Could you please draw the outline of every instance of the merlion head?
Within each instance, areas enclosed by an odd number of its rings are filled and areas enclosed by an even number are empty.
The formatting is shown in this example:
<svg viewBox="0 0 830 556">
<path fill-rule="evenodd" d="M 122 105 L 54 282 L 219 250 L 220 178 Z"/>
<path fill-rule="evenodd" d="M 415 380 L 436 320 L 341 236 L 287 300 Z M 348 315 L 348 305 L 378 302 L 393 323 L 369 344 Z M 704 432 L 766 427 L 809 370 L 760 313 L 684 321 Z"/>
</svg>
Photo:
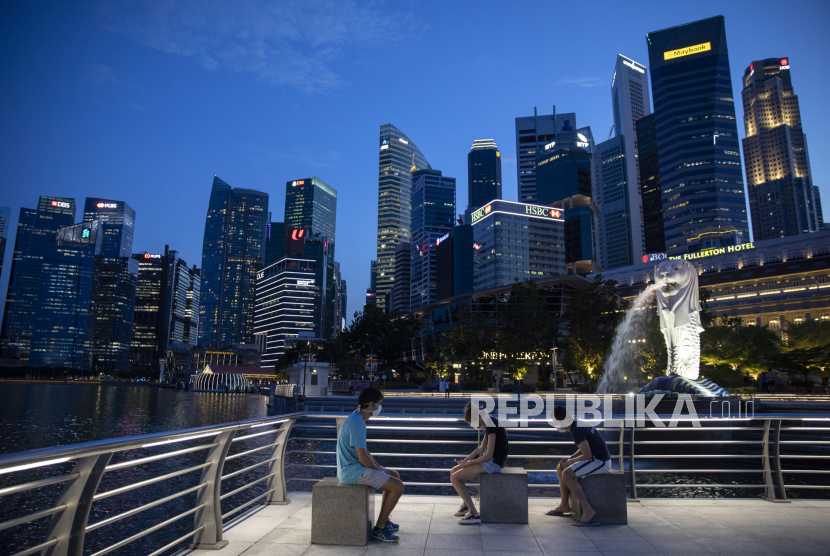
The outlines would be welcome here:
<svg viewBox="0 0 830 556">
<path fill-rule="evenodd" d="M 667 297 L 672 297 L 682 292 L 684 293 L 688 291 L 691 284 L 696 281 L 697 272 L 694 266 L 687 261 L 670 259 L 662 262 L 657 265 L 654 272 L 655 284 L 658 285 L 662 294 Z"/>
</svg>

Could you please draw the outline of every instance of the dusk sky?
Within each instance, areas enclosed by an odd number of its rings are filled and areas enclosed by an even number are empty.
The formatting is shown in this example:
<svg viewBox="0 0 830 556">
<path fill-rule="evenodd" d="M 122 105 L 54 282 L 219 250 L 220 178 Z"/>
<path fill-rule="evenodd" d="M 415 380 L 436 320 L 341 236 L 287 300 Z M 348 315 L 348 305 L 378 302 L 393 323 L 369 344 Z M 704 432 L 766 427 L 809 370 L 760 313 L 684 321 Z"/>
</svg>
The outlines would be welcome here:
<svg viewBox="0 0 830 556">
<path fill-rule="evenodd" d="M 751 60 L 787 56 L 809 146 L 814 183 L 820 186 L 826 220 L 830 218 L 830 110 L 826 101 L 830 87 L 827 55 L 830 50 L 830 2 L 703 2 L 354 2 L 346 1 L 263 2 L 248 0 L 27 2 L 8 0 L 0 4 L 0 168 L 4 177 L 0 205 L 11 207 L 12 223 L 0 288 L 0 299 L 5 300 L 19 207 L 35 208 L 39 194 L 76 198 L 79 222 L 85 196 L 124 200 L 137 211 L 134 252 L 162 253 L 166 243 L 200 268 L 205 216 L 214 173 L 233 186 L 267 191 L 274 221 L 283 219 L 285 181 L 316 175 L 338 191 L 336 254 L 348 286 L 349 317 L 362 306 L 376 249 L 379 125 L 390 122 L 411 137 L 434 167 L 457 179 L 457 209 L 463 213 L 467 197 L 467 154 L 474 139 L 494 138 L 502 153 L 504 197 L 517 200 L 514 117 L 551 112 L 576 112 L 578 126 L 591 126 L 596 142 L 606 140 L 612 125 L 610 86 L 617 52 L 648 65 L 645 33 L 724 14 L 739 132 L 743 136 L 740 78 Z"/>
</svg>

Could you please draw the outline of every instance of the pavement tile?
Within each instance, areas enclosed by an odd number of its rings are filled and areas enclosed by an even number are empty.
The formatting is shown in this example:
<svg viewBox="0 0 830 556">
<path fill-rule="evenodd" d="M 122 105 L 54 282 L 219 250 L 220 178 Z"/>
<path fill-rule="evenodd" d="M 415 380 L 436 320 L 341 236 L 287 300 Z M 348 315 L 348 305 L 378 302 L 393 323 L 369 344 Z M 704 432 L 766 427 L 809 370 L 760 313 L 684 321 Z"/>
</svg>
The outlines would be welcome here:
<svg viewBox="0 0 830 556">
<path fill-rule="evenodd" d="M 559 554 L 564 551 L 567 552 L 593 552 L 599 550 L 593 542 L 586 537 L 581 538 L 569 537 L 564 537 L 560 538 L 554 537 L 545 537 L 536 539 L 545 556 L 554 556 Z"/>
<path fill-rule="evenodd" d="M 640 535 L 633 529 L 626 525 L 602 525 L 604 526 L 589 528 L 581 528 L 587 537 L 593 539 L 605 539 L 612 538 L 617 539 L 640 538 Z"/>
<path fill-rule="evenodd" d="M 178 556 L 190 555 L 197 556 L 238 556 L 248 549 L 253 546 L 253 542 L 247 542 L 235 541 L 233 542 L 229 542 L 226 546 L 219 550 L 195 550 L 185 549 L 177 553 Z"/>
<path fill-rule="evenodd" d="M 651 538 L 646 541 L 664 555 L 685 554 L 717 554 L 718 552 L 704 544 L 702 541 L 690 537 L 682 538 L 671 538 L 662 537 L 658 538 Z"/>
<path fill-rule="evenodd" d="M 688 528 L 682 528 L 670 523 L 666 525 L 660 524 L 656 525 L 648 524 L 633 524 L 629 523 L 629 528 L 638 535 L 644 538 L 661 538 L 665 537 L 682 538 L 690 536 L 695 536 L 687 532 Z M 725 527 L 711 529 L 721 529 L 725 531 L 730 531 Z"/>
<path fill-rule="evenodd" d="M 483 550 L 481 539 L 481 535 L 460 535 L 438 534 L 430 534 L 427 539 L 426 549 L 434 549 Z"/>
<path fill-rule="evenodd" d="M 396 556 L 423 556 L 424 552 L 424 548 L 415 548 L 405 545 L 400 542 L 396 543 L 391 543 L 371 542 L 367 548 L 364 556 L 377 556 L 393 554 Z"/>
<path fill-rule="evenodd" d="M 424 556 L 484 556 L 483 550 L 479 549 L 431 549 L 427 548 L 424 553 Z"/>
<path fill-rule="evenodd" d="M 402 520 L 400 521 L 392 520 L 400 526 L 400 532 L 405 533 L 428 534 L 431 525 L 430 521 L 416 521 Z"/>
<path fill-rule="evenodd" d="M 740 554 L 757 555 L 776 555 L 780 553 L 767 547 L 765 543 L 748 539 L 720 538 L 704 538 L 700 540 L 711 548 L 723 554 L 736 555 Z"/>
<path fill-rule="evenodd" d="M 281 522 L 277 526 L 277 528 L 292 529 L 304 529 L 311 530 L 311 517 L 300 517 L 302 518 L 294 517 L 290 517 Z"/>
<path fill-rule="evenodd" d="M 264 543 L 260 542 L 253 545 L 243 553 L 243 556 L 301 556 L 309 549 L 311 545 L 292 544 L 284 544 L 275 546 L 275 543 Z"/>
<path fill-rule="evenodd" d="M 528 536 L 518 536 L 500 535 L 496 536 L 490 535 L 481 537 L 482 546 L 485 551 L 498 551 L 502 552 L 517 551 L 535 551 L 539 550 L 539 545 L 536 540 L 532 535 Z"/>
<path fill-rule="evenodd" d="M 409 533 L 401 531 L 401 532 L 395 534 L 400 538 L 399 542 L 394 544 L 394 546 L 399 546 L 403 548 L 423 550 L 426 546 L 428 535 L 425 533 Z M 393 546 L 393 543 L 384 543 L 376 541 L 371 541 L 370 545 L 386 545 Z"/>
<path fill-rule="evenodd" d="M 367 546 L 350 546 L 328 545 L 312 545 L 302 556 L 363 556 L 367 549 Z"/>
<path fill-rule="evenodd" d="M 480 531 L 483 536 L 494 535 L 527 536 L 533 536 L 532 531 L 528 525 L 520 524 L 505 524 L 483 523 L 479 526 Z"/>
<path fill-rule="evenodd" d="M 268 542 L 276 542 L 286 544 L 299 544 L 310 545 L 311 533 L 310 529 L 286 529 L 277 527 L 258 541 L 259 543 Z"/>
<path fill-rule="evenodd" d="M 244 541 L 255 542 L 269 533 L 286 519 L 282 518 L 260 517 L 255 515 L 237 521 L 233 523 L 227 528 L 223 530 L 223 539 L 230 541 Z"/>
<path fill-rule="evenodd" d="M 466 536 L 481 536 L 479 525 L 473 524 L 462 525 L 458 523 L 432 522 L 429 529 L 429 534 Z"/>
<path fill-rule="evenodd" d="M 613 538 L 591 539 L 595 546 L 604 553 L 611 551 L 623 553 L 652 554 L 657 554 L 658 550 L 642 538 Z"/>
<path fill-rule="evenodd" d="M 758 542 L 762 542 L 764 546 L 775 551 L 788 556 L 825 556 L 830 555 L 830 549 L 809 541 L 803 540 L 794 541 L 790 540 L 766 540 Z"/>
<path fill-rule="evenodd" d="M 543 556 L 542 550 L 537 548 L 535 551 L 492 551 L 484 550 L 484 556 Z"/>
</svg>

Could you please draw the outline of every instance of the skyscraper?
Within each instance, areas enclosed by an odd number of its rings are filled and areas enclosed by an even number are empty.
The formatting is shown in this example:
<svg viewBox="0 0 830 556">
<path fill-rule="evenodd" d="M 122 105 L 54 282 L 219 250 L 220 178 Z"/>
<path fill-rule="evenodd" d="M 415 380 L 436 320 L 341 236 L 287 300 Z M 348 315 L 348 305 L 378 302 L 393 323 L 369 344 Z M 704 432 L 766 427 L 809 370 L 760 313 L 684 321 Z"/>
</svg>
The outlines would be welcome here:
<svg viewBox="0 0 830 556">
<path fill-rule="evenodd" d="M 392 290 L 390 312 L 399 311 L 404 314 L 408 314 L 410 310 L 411 282 L 411 277 L 413 254 L 414 246 L 410 243 L 400 243 L 396 246 L 395 253 L 395 280 Z"/>
<path fill-rule="evenodd" d="M 395 247 L 402 242 L 411 242 L 411 214 L 410 207 L 412 191 L 412 173 L 417 169 L 431 169 L 430 165 L 422 153 L 410 139 L 394 126 L 390 124 L 380 125 L 377 252 L 377 284 L 374 297 L 379 305 L 385 309 L 385 295 L 391 291 L 394 281 Z"/>
<path fill-rule="evenodd" d="M 639 176 L 641 187 L 645 249 L 646 253 L 661 253 L 666 251 L 663 215 L 662 194 L 660 183 L 659 161 L 655 125 L 655 114 L 650 114 L 637 121 Z"/>
<path fill-rule="evenodd" d="M 556 133 L 563 131 L 571 131 L 576 129 L 576 118 L 574 113 L 557 114 L 554 106 L 552 115 L 538 115 L 536 107 L 534 107 L 534 115 L 529 117 L 518 117 L 515 121 L 516 136 L 518 197 L 520 202 L 532 203 L 537 202 L 536 171 L 536 155 L 542 147 L 554 140 Z"/>
<path fill-rule="evenodd" d="M 367 288 L 364 309 L 365 310 L 366 305 L 377 305 L 377 260 L 370 260 L 370 276 L 369 287 Z"/>
<path fill-rule="evenodd" d="M 199 343 L 206 347 L 221 347 L 235 343 L 252 343 L 253 337 L 255 289 L 257 272 L 262 266 L 265 253 L 265 236 L 268 213 L 268 197 L 266 193 L 250 189 L 233 188 L 218 177 L 214 177 L 207 214 L 204 237 L 202 259 L 202 287 L 200 304 Z"/>
<path fill-rule="evenodd" d="M 593 183 L 595 179 L 592 162 L 593 138 L 589 126 L 573 131 L 562 131 L 556 134 L 556 140 L 543 145 L 536 156 L 537 199 L 539 204 L 558 207 L 564 210 L 565 257 L 569 274 L 586 274 L 597 270 L 599 238 L 595 237 L 600 219 L 599 210 L 594 200 Z"/>
<path fill-rule="evenodd" d="M 347 296 L 348 293 L 347 288 L 347 279 L 341 279 L 340 284 L 340 304 L 341 302 L 340 312 L 342 316 L 341 325 L 341 332 L 345 330 L 348 324 Z"/>
<path fill-rule="evenodd" d="M 502 199 L 501 155 L 493 139 L 484 139 L 482 140 L 475 140 L 468 155 L 468 210 L 473 211 L 493 200 Z"/>
<path fill-rule="evenodd" d="M 139 264 L 135 302 L 133 330 L 130 356 L 132 369 L 158 370 L 158 359 L 164 358 L 168 346 L 175 343 L 196 345 L 198 326 L 198 311 L 192 310 L 199 305 L 201 278 L 197 267 L 189 268 L 186 262 L 180 258 L 179 253 L 165 246 L 165 254 L 140 253 L 132 256 Z"/>
<path fill-rule="evenodd" d="M 266 234 L 266 240 L 265 257 L 263 266 L 268 266 L 285 256 L 285 223 L 270 221 L 267 227 Z"/>
<path fill-rule="evenodd" d="M 2 349 L 4 358 L 15 359 L 22 364 L 28 364 L 32 333 L 39 308 L 38 299 L 44 257 L 52 255 L 56 244 L 56 235 L 59 229 L 73 225 L 75 214 L 75 200 L 70 198 L 48 197 L 39 197 L 37 209 L 20 208 L 13 258 L 2 327 Z"/>
<path fill-rule="evenodd" d="M 99 221 L 102 238 L 102 256 L 108 258 L 123 257 L 128 259 L 131 255 L 135 224 L 135 211 L 124 202 L 104 199 L 86 198 L 84 207 L 83 222 Z"/>
<path fill-rule="evenodd" d="M 2 277 L 2 270 L 6 244 L 9 230 L 10 220 L 10 207 L 0 207 L 0 277 Z"/>
<path fill-rule="evenodd" d="M 670 255 L 699 251 L 704 248 L 734 245 L 749 241 L 748 226 L 727 44 L 723 16 L 707 19 L 647 34 L 658 150 L 666 248 Z"/>
<path fill-rule="evenodd" d="M 614 137 L 597 145 L 593 156 L 596 199 L 602 218 L 599 228 L 601 238 L 599 258 L 601 267 L 605 270 L 633 264 L 641 259 L 646 250 L 643 228 L 643 212 L 638 165 L 638 149 L 636 123 L 650 112 L 646 67 L 620 54 L 617 59 L 611 88 L 614 119 Z"/>
<path fill-rule="evenodd" d="M 310 238 L 316 238 L 324 242 L 327 258 L 323 278 L 322 301 L 325 321 L 322 338 L 330 338 L 335 332 L 336 312 L 335 240 L 337 191 L 317 177 L 312 177 L 286 182 L 285 216 L 284 221 L 286 226 L 306 230 Z"/>
<path fill-rule="evenodd" d="M 440 170 L 415 170 L 412 175 L 412 213 L 411 217 L 413 250 L 412 254 L 410 288 L 410 312 L 435 302 L 437 281 L 437 240 L 450 232 L 454 224 L 456 201 L 456 178 L 444 176 Z"/>
<path fill-rule="evenodd" d="M 94 269 L 102 250 L 103 236 L 98 221 L 91 221 L 59 229 L 56 235 L 54 248 L 41 261 L 40 286 L 37 299 L 29 362 L 34 367 L 48 366 L 69 368 L 79 370 L 83 368 L 85 348 L 90 347 L 87 331 Z"/>
<path fill-rule="evenodd" d="M 754 240 L 758 241 L 818 231 L 817 201 L 814 194 L 806 137 L 803 132 L 798 97 L 793 91 L 788 57 L 753 61 L 744 73 L 742 95 L 746 138 L 742 140 L 746 170 L 749 204 L 751 214 Z"/>
</svg>

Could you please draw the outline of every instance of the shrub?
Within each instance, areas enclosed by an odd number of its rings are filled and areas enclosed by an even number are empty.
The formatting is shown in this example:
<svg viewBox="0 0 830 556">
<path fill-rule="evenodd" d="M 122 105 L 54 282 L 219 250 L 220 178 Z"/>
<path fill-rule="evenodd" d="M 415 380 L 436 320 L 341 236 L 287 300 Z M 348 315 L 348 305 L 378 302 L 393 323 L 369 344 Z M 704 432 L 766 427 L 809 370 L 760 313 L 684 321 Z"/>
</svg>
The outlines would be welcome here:
<svg viewBox="0 0 830 556">
<path fill-rule="evenodd" d="M 537 382 L 535 385 L 536 391 L 553 391 L 554 389 L 554 383 L 552 382 Z"/>
<path fill-rule="evenodd" d="M 738 387 L 740 388 L 736 388 L 732 389 L 732 393 L 735 394 L 756 394 L 757 392 L 757 388 L 753 387 Z"/>
<path fill-rule="evenodd" d="M 433 386 L 432 386 L 431 382 L 427 381 L 424 381 L 421 386 L 423 392 L 433 392 L 434 390 Z"/>
<path fill-rule="evenodd" d="M 532 384 L 523 384 L 522 387 L 522 392 L 536 392 L 536 387 Z"/>
</svg>

